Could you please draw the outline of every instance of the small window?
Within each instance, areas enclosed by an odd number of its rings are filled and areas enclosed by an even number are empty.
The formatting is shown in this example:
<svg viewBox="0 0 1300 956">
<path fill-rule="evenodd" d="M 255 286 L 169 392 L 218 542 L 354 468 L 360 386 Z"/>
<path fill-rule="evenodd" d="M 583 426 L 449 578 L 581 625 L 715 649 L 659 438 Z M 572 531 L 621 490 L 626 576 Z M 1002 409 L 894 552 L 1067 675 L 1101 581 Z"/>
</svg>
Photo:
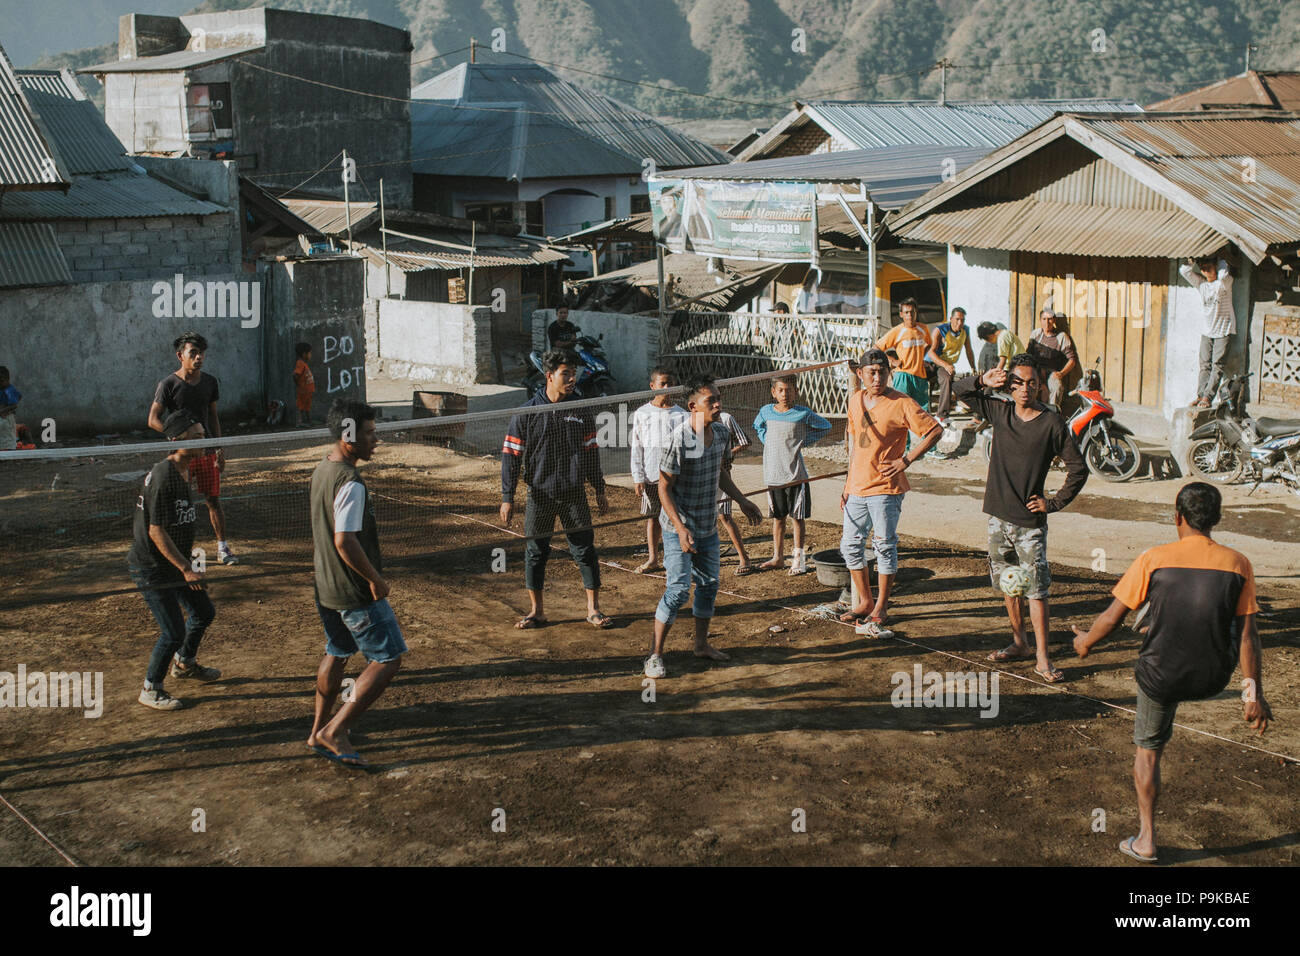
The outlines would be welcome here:
<svg viewBox="0 0 1300 956">
<path fill-rule="evenodd" d="M 616 197 L 605 197 L 604 203 L 605 205 L 605 220 L 611 220 L 616 218 Z"/>
<path fill-rule="evenodd" d="M 233 125 L 229 83 L 192 84 L 186 90 L 187 116 L 187 130 L 189 139 L 199 141 L 229 137 L 233 132 Z"/>
<path fill-rule="evenodd" d="M 648 194 L 633 194 L 630 198 L 630 212 L 634 215 L 642 213 L 646 213 L 650 211 L 650 202 Z"/>
</svg>

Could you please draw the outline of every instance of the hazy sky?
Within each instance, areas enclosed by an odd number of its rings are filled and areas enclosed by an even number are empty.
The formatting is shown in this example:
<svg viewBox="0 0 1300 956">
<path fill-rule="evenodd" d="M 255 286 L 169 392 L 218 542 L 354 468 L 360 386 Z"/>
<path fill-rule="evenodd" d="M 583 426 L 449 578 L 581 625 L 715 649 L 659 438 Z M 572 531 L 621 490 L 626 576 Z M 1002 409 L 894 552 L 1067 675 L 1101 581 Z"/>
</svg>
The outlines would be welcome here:
<svg viewBox="0 0 1300 956">
<path fill-rule="evenodd" d="M 16 67 L 21 68 L 31 65 L 42 53 L 58 53 L 115 42 L 117 37 L 117 20 L 120 15 L 133 12 L 172 15 L 182 14 L 197 5 L 201 0 L 0 0 L 0 43 Z"/>
</svg>

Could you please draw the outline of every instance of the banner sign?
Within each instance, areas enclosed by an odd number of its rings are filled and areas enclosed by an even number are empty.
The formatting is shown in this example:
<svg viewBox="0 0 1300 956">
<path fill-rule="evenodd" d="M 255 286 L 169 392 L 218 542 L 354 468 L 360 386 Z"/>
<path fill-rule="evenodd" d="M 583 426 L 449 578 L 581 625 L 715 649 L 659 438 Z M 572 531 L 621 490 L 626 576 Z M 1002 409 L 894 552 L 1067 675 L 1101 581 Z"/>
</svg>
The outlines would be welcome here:
<svg viewBox="0 0 1300 956">
<path fill-rule="evenodd" d="M 653 180 L 648 184 L 655 239 L 672 252 L 752 260 L 817 262 L 816 184 L 798 182 L 745 182 L 718 180 L 663 180 Z"/>
</svg>

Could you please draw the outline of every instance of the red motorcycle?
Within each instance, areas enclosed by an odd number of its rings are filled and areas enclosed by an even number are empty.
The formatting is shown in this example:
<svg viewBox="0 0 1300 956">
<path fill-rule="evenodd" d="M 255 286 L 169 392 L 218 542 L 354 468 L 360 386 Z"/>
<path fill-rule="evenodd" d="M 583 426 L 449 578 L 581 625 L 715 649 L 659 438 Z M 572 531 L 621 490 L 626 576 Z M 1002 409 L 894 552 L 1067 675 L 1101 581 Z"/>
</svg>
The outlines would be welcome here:
<svg viewBox="0 0 1300 956">
<path fill-rule="evenodd" d="M 1095 367 L 1085 372 L 1078 386 L 1070 394 L 1079 396 L 1080 406 L 1068 419 L 1068 425 L 1090 472 L 1108 481 L 1128 481 L 1136 475 L 1141 465 L 1142 455 L 1131 430 L 1114 420 L 1114 407 L 1104 396 L 1099 371 Z"/>
<path fill-rule="evenodd" d="M 1086 372 L 1075 389 L 1068 394 L 1079 396 L 1080 406 L 1070 417 L 1067 423 L 1090 472 L 1108 481 L 1128 481 L 1136 475 L 1141 465 L 1142 454 L 1133 437 L 1131 430 L 1114 420 L 1114 408 L 1103 394 L 1099 371 L 1095 367 Z M 985 428 L 977 439 L 986 460 L 991 459 L 992 428 Z M 1060 467 L 1059 459 L 1054 463 Z"/>
</svg>

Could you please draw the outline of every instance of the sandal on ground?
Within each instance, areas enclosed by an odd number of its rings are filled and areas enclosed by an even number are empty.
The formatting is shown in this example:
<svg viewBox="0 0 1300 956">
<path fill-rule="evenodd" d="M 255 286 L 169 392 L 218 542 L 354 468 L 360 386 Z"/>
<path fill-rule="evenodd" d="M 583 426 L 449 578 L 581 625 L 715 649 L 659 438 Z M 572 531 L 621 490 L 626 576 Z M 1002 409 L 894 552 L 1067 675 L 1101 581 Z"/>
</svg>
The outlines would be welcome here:
<svg viewBox="0 0 1300 956">
<path fill-rule="evenodd" d="M 1140 854 L 1132 847 L 1138 837 L 1131 836 L 1120 842 L 1119 847 L 1120 852 L 1140 862 L 1149 863 L 1154 863 L 1158 861 L 1158 855 L 1146 856 Z"/>
<path fill-rule="evenodd" d="M 738 566 L 733 573 L 736 576 L 747 576 L 756 573 L 756 569 L 751 565 Z"/>
<path fill-rule="evenodd" d="M 663 565 L 658 562 L 652 562 L 648 560 L 632 570 L 635 572 L 633 573 L 642 574 L 650 572 L 663 570 Z"/>
<path fill-rule="evenodd" d="M 1066 680 L 1064 673 L 1057 668 L 1053 667 L 1046 671 L 1041 670 L 1035 667 L 1034 673 L 1042 678 L 1045 683 L 1052 684 L 1060 683 Z"/>
<path fill-rule="evenodd" d="M 514 625 L 516 629 L 532 629 L 539 628 L 547 623 L 547 619 L 535 616 L 530 614 L 521 619 Z"/>
<path fill-rule="evenodd" d="M 610 629 L 613 625 L 613 620 L 608 616 L 601 613 L 593 613 L 586 616 L 586 621 L 594 627 L 598 629 Z"/>
</svg>

